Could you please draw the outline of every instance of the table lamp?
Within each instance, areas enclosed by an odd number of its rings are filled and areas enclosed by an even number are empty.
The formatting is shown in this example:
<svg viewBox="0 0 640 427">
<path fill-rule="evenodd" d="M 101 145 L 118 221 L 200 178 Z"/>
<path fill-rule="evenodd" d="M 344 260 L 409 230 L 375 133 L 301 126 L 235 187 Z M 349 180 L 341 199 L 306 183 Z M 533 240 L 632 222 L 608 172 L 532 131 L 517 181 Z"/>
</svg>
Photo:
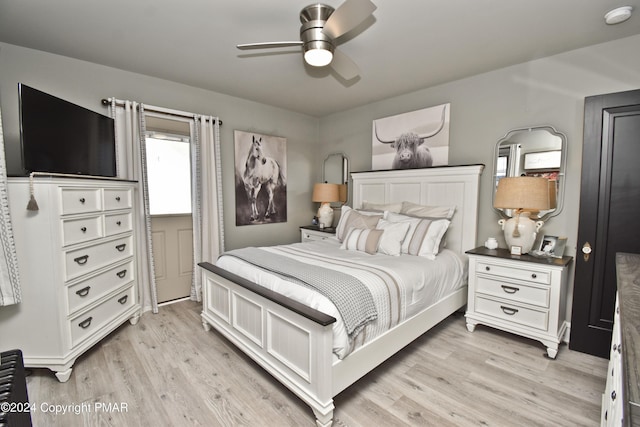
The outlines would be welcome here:
<svg viewBox="0 0 640 427">
<path fill-rule="evenodd" d="M 525 254 L 531 251 L 536 238 L 537 233 L 543 225 L 543 221 L 533 221 L 529 217 L 532 212 L 537 212 L 551 209 L 555 194 L 551 195 L 549 179 L 541 177 L 507 177 L 499 179 L 494 201 L 494 208 L 511 209 L 515 212 L 509 220 L 501 219 L 499 223 L 504 231 L 506 242 L 513 254 L 518 252 Z M 513 248 L 520 248 L 519 252 Z"/>
<path fill-rule="evenodd" d="M 334 212 L 329 203 L 340 201 L 340 189 L 338 184 L 320 183 L 315 183 L 313 190 L 312 201 L 321 203 L 317 213 L 318 220 L 321 228 L 332 226 L 333 220 Z"/>
</svg>

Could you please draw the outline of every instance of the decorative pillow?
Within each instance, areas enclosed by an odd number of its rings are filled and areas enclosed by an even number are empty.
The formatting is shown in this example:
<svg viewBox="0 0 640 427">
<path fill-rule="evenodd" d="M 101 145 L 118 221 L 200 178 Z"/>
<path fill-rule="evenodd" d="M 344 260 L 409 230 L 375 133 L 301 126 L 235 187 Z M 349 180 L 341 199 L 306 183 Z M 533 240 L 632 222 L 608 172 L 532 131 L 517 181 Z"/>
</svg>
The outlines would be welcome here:
<svg viewBox="0 0 640 427">
<path fill-rule="evenodd" d="M 380 230 L 384 230 L 378 249 L 378 252 L 389 255 L 395 256 L 399 256 L 401 252 L 402 243 L 406 236 L 410 226 L 411 225 L 407 222 L 392 223 L 383 219 L 379 219 L 376 229 Z"/>
<path fill-rule="evenodd" d="M 409 223 L 409 228 L 406 237 L 402 243 L 401 252 L 413 255 L 423 256 L 429 259 L 434 259 L 440 249 L 440 244 L 448 228 L 450 221 L 446 219 L 434 219 L 418 218 L 400 214 L 395 214 L 389 212 L 385 214 L 385 220 L 395 223 Z"/>
<path fill-rule="evenodd" d="M 400 213 L 413 216 L 425 218 L 442 218 L 451 219 L 455 212 L 455 206 L 450 207 L 446 206 L 431 206 L 421 205 L 410 202 L 404 201 L 401 208 Z"/>
<path fill-rule="evenodd" d="M 371 255 L 375 254 L 378 250 L 380 241 L 384 233 L 383 230 L 364 228 L 355 228 L 351 227 L 347 233 L 341 246 L 342 249 L 361 251 Z"/>
<path fill-rule="evenodd" d="M 363 210 L 383 212 L 388 211 L 396 213 L 399 213 L 402 207 L 402 203 L 397 203 L 381 204 L 371 203 L 363 200 L 362 207 Z"/>
<path fill-rule="evenodd" d="M 416 228 L 409 245 L 409 254 L 428 258 L 429 259 L 434 260 L 439 252 L 441 243 L 450 223 L 450 221 L 446 219 L 430 220 L 425 219 L 420 222 Z"/>
<path fill-rule="evenodd" d="M 382 218 L 382 214 L 376 215 L 365 215 L 360 213 L 345 205 L 342 207 L 341 216 L 336 229 L 336 236 L 339 241 L 342 242 L 350 228 L 363 228 L 374 229 L 378 221 L 378 220 Z"/>
</svg>

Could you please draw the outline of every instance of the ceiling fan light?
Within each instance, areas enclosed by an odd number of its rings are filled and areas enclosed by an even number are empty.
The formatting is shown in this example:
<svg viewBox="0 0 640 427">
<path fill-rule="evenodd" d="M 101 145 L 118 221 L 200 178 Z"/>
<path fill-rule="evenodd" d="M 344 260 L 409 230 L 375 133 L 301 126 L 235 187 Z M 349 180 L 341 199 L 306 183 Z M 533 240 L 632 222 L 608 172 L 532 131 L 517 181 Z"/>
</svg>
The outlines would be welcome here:
<svg viewBox="0 0 640 427">
<path fill-rule="evenodd" d="M 304 58 L 307 63 L 312 66 L 319 67 L 325 66 L 332 62 L 333 56 L 332 52 L 328 50 L 321 48 L 308 49 L 304 54 Z"/>
</svg>

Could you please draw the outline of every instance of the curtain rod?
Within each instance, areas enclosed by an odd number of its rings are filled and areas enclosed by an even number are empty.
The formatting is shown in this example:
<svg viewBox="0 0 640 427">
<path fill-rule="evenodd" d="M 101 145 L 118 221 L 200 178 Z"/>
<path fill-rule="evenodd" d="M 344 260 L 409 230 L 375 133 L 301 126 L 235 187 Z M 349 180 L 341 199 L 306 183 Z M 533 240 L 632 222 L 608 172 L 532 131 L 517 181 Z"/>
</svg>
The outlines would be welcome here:
<svg viewBox="0 0 640 427">
<path fill-rule="evenodd" d="M 182 111 L 150 106 L 145 104 L 145 109 L 155 112 L 160 112 L 165 114 L 172 115 L 177 117 L 192 118 L 196 116 L 196 114 Z M 102 105 L 108 106 L 112 103 L 109 99 L 104 98 L 101 101 Z M 125 104 L 125 101 L 116 99 L 115 101 L 117 105 L 122 106 Z M 214 118 L 214 123 L 216 119 L 221 127 L 223 125 L 223 121 L 218 118 Z"/>
</svg>

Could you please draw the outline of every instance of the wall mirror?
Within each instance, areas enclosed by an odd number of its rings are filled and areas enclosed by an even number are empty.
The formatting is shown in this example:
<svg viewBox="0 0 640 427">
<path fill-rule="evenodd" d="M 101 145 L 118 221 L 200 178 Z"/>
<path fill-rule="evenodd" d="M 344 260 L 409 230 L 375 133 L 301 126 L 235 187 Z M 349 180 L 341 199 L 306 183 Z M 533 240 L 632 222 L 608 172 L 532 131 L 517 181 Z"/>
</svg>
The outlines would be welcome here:
<svg viewBox="0 0 640 427">
<path fill-rule="evenodd" d="M 503 177 L 526 176 L 538 176 L 556 180 L 556 208 L 547 211 L 543 211 L 537 216 L 540 220 L 545 221 L 561 212 L 563 204 L 566 157 L 566 136 L 551 126 L 543 126 L 513 130 L 507 133 L 496 145 L 494 161 L 494 179 L 493 198 L 495 198 L 495 191 L 499 180 Z M 503 218 L 508 218 L 512 215 L 510 210 L 499 209 L 495 208 Z"/>
<path fill-rule="evenodd" d="M 322 180 L 323 182 L 339 184 L 348 184 L 349 168 L 349 158 L 343 153 L 330 153 L 325 159 L 323 163 L 323 175 Z M 348 193 L 348 185 L 342 188 L 345 192 L 342 197 L 344 201 L 331 203 L 331 207 L 339 207 L 348 201 L 349 194 Z"/>
</svg>

